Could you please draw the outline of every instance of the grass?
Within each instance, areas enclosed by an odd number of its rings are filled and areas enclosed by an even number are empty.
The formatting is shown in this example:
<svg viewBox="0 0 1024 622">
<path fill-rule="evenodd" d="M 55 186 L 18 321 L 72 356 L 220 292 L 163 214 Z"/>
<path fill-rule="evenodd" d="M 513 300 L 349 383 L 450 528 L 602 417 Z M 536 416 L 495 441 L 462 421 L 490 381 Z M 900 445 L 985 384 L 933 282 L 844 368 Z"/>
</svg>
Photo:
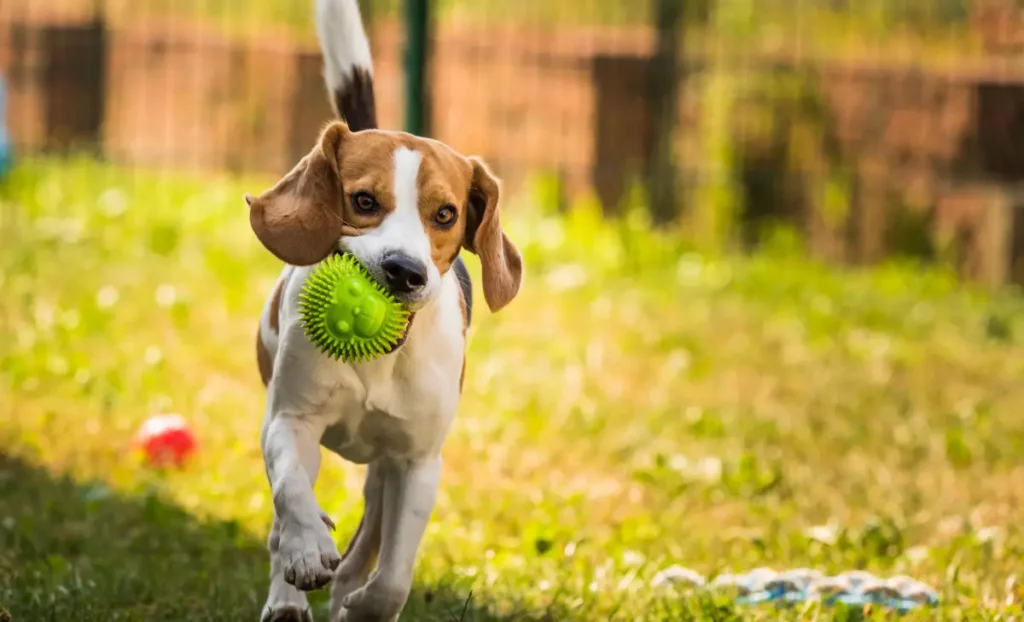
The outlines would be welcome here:
<svg viewBox="0 0 1024 622">
<path fill-rule="evenodd" d="M 1023 615 L 1018 575 L 1024 546 L 1024 342 L 1024 301 L 1011 292 L 988 295 L 962 287 L 941 271 L 894 265 L 867 271 L 842 271 L 813 264 L 780 249 L 743 259 L 694 254 L 679 236 L 652 235 L 636 217 L 610 225 L 585 208 L 566 218 L 547 215 L 526 195 L 507 203 L 508 230 L 523 248 L 530 274 L 524 293 L 501 315 L 476 314 L 464 403 L 446 448 L 442 493 L 417 564 L 417 586 L 403 620 L 613 620 L 858 619 L 859 610 L 738 608 L 728 602 L 655 589 L 649 581 L 658 570 L 677 562 L 703 573 L 804 565 L 832 572 L 856 567 L 887 574 L 906 572 L 939 587 L 945 605 L 906 619 L 1009 620 Z M 0 192 L 0 604 L 15 620 L 256 620 L 266 587 L 265 535 L 271 506 L 257 443 L 263 403 L 252 346 L 257 314 L 279 267 L 249 231 L 241 194 L 262 189 L 268 180 L 199 179 L 121 170 L 84 160 L 23 162 Z M 149 471 L 130 450 L 132 432 L 149 414 L 181 412 L 196 426 L 202 447 L 195 461 L 181 471 Z M 341 547 L 358 522 L 362 469 L 328 456 L 316 490 L 322 505 L 337 522 Z M 321 620 L 326 599 L 315 595 Z"/>
</svg>

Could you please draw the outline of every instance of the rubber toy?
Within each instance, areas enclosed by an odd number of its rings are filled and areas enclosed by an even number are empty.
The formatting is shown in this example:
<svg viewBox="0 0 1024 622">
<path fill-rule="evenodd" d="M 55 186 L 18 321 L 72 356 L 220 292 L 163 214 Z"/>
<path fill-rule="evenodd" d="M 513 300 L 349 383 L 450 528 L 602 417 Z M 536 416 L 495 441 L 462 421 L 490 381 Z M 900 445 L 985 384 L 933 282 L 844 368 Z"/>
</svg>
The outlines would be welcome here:
<svg viewBox="0 0 1024 622">
<path fill-rule="evenodd" d="M 306 336 L 313 344 L 330 357 L 347 362 L 366 362 L 391 351 L 401 342 L 409 320 L 409 313 L 351 254 L 333 254 L 314 269 L 306 279 L 299 296 L 299 313 Z"/>
</svg>

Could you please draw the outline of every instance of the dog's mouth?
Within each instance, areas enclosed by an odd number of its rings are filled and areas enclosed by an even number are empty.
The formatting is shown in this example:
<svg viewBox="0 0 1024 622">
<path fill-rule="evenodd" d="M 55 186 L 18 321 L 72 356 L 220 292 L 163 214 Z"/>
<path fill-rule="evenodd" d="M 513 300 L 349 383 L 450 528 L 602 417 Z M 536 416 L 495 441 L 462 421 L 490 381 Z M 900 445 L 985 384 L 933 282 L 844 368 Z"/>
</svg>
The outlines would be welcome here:
<svg viewBox="0 0 1024 622">
<path fill-rule="evenodd" d="M 407 340 L 416 312 L 410 312 L 406 325 L 401 335 L 394 345 L 387 350 L 386 349 L 386 354 L 392 353 L 399 349 Z"/>
</svg>

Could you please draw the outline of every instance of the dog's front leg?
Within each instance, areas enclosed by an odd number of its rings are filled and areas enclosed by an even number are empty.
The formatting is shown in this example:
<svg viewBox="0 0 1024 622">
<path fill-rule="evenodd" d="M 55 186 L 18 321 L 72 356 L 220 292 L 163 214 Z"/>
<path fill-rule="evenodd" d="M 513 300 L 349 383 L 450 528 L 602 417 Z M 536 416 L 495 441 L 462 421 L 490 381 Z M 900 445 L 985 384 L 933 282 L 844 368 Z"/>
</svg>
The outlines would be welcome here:
<svg viewBox="0 0 1024 622">
<path fill-rule="evenodd" d="M 435 504 L 440 481 L 441 459 L 437 457 L 421 461 L 389 461 L 383 466 L 385 477 L 384 484 L 381 551 L 378 567 L 366 585 L 343 599 L 344 610 L 341 619 L 345 622 L 390 622 L 397 619 L 410 593 L 413 581 L 413 571 L 418 549 Z"/>
<path fill-rule="evenodd" d="M 278 557 L 276 566 L 285 582 L 301 590 L 310 590 L 322 587 L 331 581 L 334 570 L 341 560 L 326 520 L 315 499 L 313 490 L 320 464 L 320 440 L 323 433 L 323 424 L 317 416 L 297 415 L 275 409 L 269 413 L 262 437 L 262 449 L 272 493 L 275 520 L 271 541 L 271 555 Z M 275 534 L 278 542 L 272 541 Z"/>
<path fill-rule="evenodd" d="M 376 460 L 368 466 L 364 489 L 364 513 L 356 532 L 336 572 L 331 597 L 331 621 L 335 622 L 346 619 L 342 604 L 347 596 L 365 585 L 378 557 L 381 541 L 384 487 L 385 478 L 382 460 Z"/>
</svg>

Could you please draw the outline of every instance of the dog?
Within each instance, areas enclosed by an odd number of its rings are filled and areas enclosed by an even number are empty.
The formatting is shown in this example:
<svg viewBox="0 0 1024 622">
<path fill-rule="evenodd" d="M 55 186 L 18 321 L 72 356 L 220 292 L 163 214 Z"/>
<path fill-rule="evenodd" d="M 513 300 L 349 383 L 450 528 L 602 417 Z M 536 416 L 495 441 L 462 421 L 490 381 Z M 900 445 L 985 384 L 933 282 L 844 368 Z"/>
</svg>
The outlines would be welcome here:
<svg viewBox="0 0 1024 622">
<path fill-rule="evenodd" d="M 337 119 L 326 125 L 313 149 L 280 181 L 258 196 L 246 195 L 251 227 L 265 248 L 286 264 L 261 311 L 256 362 L 267 393 L 261 447 L 273 500 L 273 521 L 268 540 L 271 570 L 269 593 L 261 615 L 264 622 L 313 620 L 305 592 L 331 585 L 331 621 L 396 621 L 410 594 L 417 552 L 435 503 L 442 468 L 441 449 L 459 406 L 465 367 L 465 346 L 472 313 L 472 289 L 461 249 L 479 256 L 484 301 L 495 313 L 511 302 L 522 286 L 522 255 L 501 229 L 498 180 L 480 158 L 464 156 L 439 141 L 377 128 L 370 50 L 356 0 L 316 0 L 316 25 L 324 60 L 324 79 Z M 344 363 L 317 351 L 304 335 L 297 306 L 301 286 L 316 265 L 334 253 L 350 253 L 411 312 L 411 320 L 397 347 L 370 362 Z M 334 524 L 319 507 L 312 490 L 320 467 L 320 446 L 366 468 L 363 517 L 344 555 L 339 555 L 332 533 Z"/>
</svg>

